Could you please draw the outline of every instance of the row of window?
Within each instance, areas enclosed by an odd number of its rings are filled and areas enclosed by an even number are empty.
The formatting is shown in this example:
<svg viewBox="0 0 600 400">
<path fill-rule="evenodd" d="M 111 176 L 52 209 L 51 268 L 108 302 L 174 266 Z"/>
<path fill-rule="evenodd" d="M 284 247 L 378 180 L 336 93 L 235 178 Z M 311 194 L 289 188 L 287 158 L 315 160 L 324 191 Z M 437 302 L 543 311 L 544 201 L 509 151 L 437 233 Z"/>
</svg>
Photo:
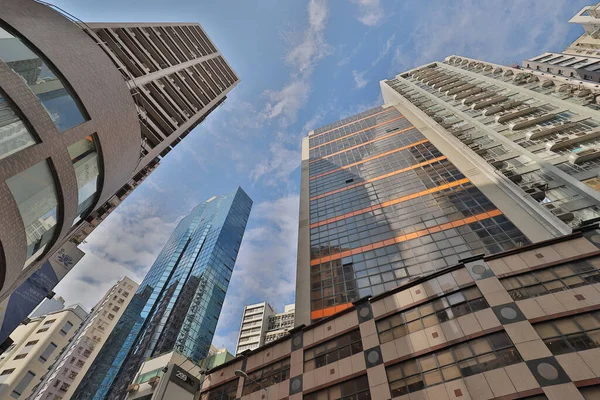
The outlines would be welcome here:
<svg viewBox="0 0 600 400">
<path fill-rule="evenodd" d="M 501 279 L 500 281 L 511 297 L 515 300 L 521 300 L 544 295 L 559 291 L 580 287 L 600 282 L 600 272 L 598 268 L 600 265 L 600 257 L 595 257 L 590 259 L 546 268 Z"/>
<path fill-rule="evenodd" d="M 558 355 L 578 351 L 582 351 L 600 347 L 600 311 L 595 311 L 534 324 L 533 326 L 541 338 L 553 354 Z"/>
<path fill-rule="evenodd" d="M 306 372 L 326 365 L 359 353 L 363 351 L 363 347 L 359 330 L 353 330 L 353 331 L 337 337 L 326 342 L 304 351 L 304 371 Z"/>
<path fill-rule="evenodd" d="M 436 299 L 417 307 L 398 313 L 386 318 L 377 321 L 376 325 L 380 340 L 382 344 L 407 335 L 458 317 L 488 308 L 489 305 L 478 288 L 474 286 Z"/>
<path fill-rule="evenodd" d="M 248 373 L 249 378 L 244 381 L 243 396 L 249 394 L 278 383 L 288 380 L 290 377 L 290 358 L 285 359 L 271 364 L 249 374 Z"/>
<path fill-rule="evenodd" d="M 396 364 L 386 369 L 392 397 L 402 396 L 441 383 L 491 370 L 521 362 L 522 358 L 505 332 L 501 332 L 472 340 L 437 351 L 421 357 Z"/>
</svg>

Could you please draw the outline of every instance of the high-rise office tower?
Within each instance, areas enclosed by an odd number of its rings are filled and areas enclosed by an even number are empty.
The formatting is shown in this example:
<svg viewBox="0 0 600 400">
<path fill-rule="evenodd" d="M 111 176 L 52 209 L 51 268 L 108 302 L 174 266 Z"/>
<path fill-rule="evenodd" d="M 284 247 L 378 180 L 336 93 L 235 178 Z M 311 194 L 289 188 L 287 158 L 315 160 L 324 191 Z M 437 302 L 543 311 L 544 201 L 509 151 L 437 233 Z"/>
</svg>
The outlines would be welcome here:
<svg viewBox="0 0 600 400">
<path fill-rule="evenodd" d="M 238 336 L 238 341 L 235 354 L 238 355 L 247 350 L 252 350 L 286 335 L 289 329 L 294 327 L 295 304 L 285 305 L 283 313 L 276 313 L 270 304 L 265 302 L 254 304 L 245 306 Z"/>
<path fill-rule="evenodd" d="M 68 345 L 54 364 L 42 377 L 40 382 L 28 398 L 32 400 L 40 400 L 69 399 L 76 389 L 128 305 L 138 287 L 137 283 L 125 277 L 111 287 L 94 308 L 79 330 L 76 336 L 71 339 Z"/>
<path fill-rule="evenodd" d="M 24 321 L 11 335 L 13 343 L 0 357 L 0 398 L 5 399 L 13 398 L 18 399 L 26 399 L 31 395 L 34 388 L 41 380 L 69 342 L 74 336 L 88 314 L 80 305 L 73 305 L 60 310 Z"/>
<path fill-rule="evenodd" d="M 491 254 L 568 233 L 582 222 L 600 216 L 599 169 L 600 150 L 597 146 L 600 117 L 593 97 L 598 91 L 592 83 L 583 82 L 575 89 L 563 78 L 451 55 L 445 62 L 436 62 L 408 71 L 380 84 L 385 105 L 310 132 L 303 145 L 296 312 L 296 324 L 308 323 L 342 310 L 364 295 L 377 295 L 419 275 L 447 267 L 478 253 Z"/>
<path fill-rule="evenodd" d="M 190 214 L 181 220 L 144 279 L 132 300 L 72 398 L 77 399 L 117 399 L 125 396 L 126 390 L 144 360 L 172 350 L 176 351 L 196 362 L 205 357 L 208 353 L 253 202 L 240 187 L 230 193 L 214 197 L 195 207 Z"/>
<path fill-rule="evenodd" d="M 226 94 L 240 81 L 198 23 L 84 23 L 43 4 L 33 1 L 3 0 L 0 27 L 0 183 L 0 199 L 4 205 L 0 210 L 0 300 L 4 300 L 69 239 L 79 242 L 143 180 L 156 168 L 162 158 L 226 98 Z"/>
</svg>

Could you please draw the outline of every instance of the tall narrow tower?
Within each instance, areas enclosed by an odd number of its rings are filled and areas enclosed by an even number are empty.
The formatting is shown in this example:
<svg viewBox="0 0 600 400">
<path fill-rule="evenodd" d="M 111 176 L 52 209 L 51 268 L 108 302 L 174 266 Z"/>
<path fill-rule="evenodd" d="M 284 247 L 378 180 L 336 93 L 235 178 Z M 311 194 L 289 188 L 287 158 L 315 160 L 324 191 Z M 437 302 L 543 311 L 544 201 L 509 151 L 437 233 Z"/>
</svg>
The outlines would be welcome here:
<svg viewBox="0 0 600 400">
<path fill-rule="evenodd" d="M 118 399 L 125 395 L 127 386 L 131 383 L 142 362 L 150 357 L 174 350 L 197 362 L 208 354 L 252 204 L 251 199 L 239 188 L 231 193 L 211 198 L 196 207 L 178 225 L 144 279 L 131 302 L 74 394 L 72 399 Z"/>
</svg>

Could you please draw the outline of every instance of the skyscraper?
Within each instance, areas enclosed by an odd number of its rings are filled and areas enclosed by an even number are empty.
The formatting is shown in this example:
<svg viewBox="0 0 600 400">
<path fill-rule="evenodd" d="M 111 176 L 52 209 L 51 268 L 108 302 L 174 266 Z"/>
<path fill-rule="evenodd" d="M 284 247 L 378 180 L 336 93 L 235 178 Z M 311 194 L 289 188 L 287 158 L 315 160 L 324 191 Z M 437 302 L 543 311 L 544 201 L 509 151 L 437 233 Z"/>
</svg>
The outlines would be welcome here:
<svg viewBox="0 0 600 400">
<path fill-rule="evenodd" d="M 200 26 L 194 23 L 84 23 L 51 7 L 33 1 L 3 0 L 0 27 L 0 182 L 0 198 L 5 206 L 0 209 L 0 300 L 5 299 L 69 239 L 79 243 L 142 181 L 156 168 L 162 158 L 223 101 L 239 80 Z"/>
<path fill-rule="evenodd" d="M 126 394 L 126 390 L 144 360 L 169 351 L 175 350 L 196 362 L 205 357 L 208 353 L 253 201 L 239 188 L 230 193 L 211 198 L 196 207 L 178 225 L 140 285 L 134 297 L 74 395 L 72 399 L 118 399 Z"/>
<path fill-rule="evenodd" d="M 478 253 L 491 254 L 568 233 L 583 221 L 599 217 L 600 195 L 597 175 L 600 150 L 596 146 L 600 119 L 594 93 L 599 93 L 592 83 L 569 83 L 567 78 L 450 55 L 444 62 L 419 67 L 380 83 L 385 105 L 310 132 L 303 144 L 299 249 L 297 280 L 296 324 L 314 321 L 342 310 L 364 295 L 382 293 L 418 275 L 443 268 Z"/>
</svg>

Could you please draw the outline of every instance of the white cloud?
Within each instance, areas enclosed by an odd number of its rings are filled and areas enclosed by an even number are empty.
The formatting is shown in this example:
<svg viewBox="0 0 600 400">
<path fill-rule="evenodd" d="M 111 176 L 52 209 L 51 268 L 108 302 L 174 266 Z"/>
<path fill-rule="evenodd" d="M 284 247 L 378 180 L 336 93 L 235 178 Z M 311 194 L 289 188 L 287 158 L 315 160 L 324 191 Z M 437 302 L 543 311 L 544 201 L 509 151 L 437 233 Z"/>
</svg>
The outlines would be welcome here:
<svg viewBox="0 0 600 400">
<path fill-rule="evenodd" d="M 356 88 L 360 89 L 365 87 L 369 81 L 363 77 L 366 71 L 360 72 L 356 71 L 352 71 L 352 73 L 354 80 Z"/>
<path fill-rule="evenodd" d="M 301 152 L 297 145 L 291 149 L 287 147 L 280 141 L 274 141 L 269 148 L 269 158 L 264 159 L 257 164 L 250 174 L 250 178 L 255 182 L 262 178 L 262 182 L 269 186 L 276 186 L 281 182 L 286 181 L 294 170 L 300 166 L 301 160 Z"/>
<path fill-rule="evenodd" d="M 290 82 L 278 91 L 266 91 L 265 93 L 269 99 L 264 108 L 263 115 L 268 119 L 279 118 L 282 125 L 288 125 L 295 122 L 297 113 L 301 107 L 305 106 L 310 90 L 310 86 L 308 82 L 304 80 L 298 80 Z"/>
<path fill-rule="evenodd" d="M 55 289 L 56 293 L 64 297 L 68 303 L 80 302 L 90 309 L 118 279 L 127 276 L 139 283 L 153 263 L 174 229 L 176 222 L 165 221 L 160 217 L 158 206 L 152 205 L 151 200 L 139 200 L 132 202 L 124 202 L 86 239 L 86 243 L 80 247 L 86 254 L 80 262 L 65 277 Z"/>
<path fill-rule="evenodd" d="M 427 12 L 427 17 L 420 19 L 409 40 L 405 45 L 396 48 L 393 64 L 394 73 L 433 61 L 440 61 L 449 55 L 454 54 L 500 63 L 520 63 L 522 59 L 536 55 L 540 48 L 549 51 L 561 51 L 565 44 L 569 26 L 563 15 L 571 13 L 562 11 L 567 8 L 579 10 L 572 0 L 546 0 L 534 1 L 524 0 L 502 1 L 457 0 L 452 2 L 444 1 L 437 1 L 428 5 L 423 12 Z M 404 61 L 401 54 L 415 54 Z M 412 2 L 407 2 L 405 8 L 413 7 Z M 534 10 L 537 18 L 531 16 Z"/>
<path fill-rule="evenodd" d="M 354 80 L 356 89 L 364 88 L 370 81 L 364 77 L 366 73 L 375 67 L 382 61 L 386 58 L 392 47 L 395 39 L 395 33 L 392 36 L 388 38 L 381 48 L 378 55 L 366 70 L 360 71 L 353 70 L 352 73 Z"/>
<path fill-rule="evenodd" d="M 299 195 L 285 196 L 273 201 L 268 201 L 256 204 L 252 212 L 252 218 L 255 223 L 260 223 L 260 227 L 247 230 L 243 240 L 216 331 L 213 343 L 218 346 L 225 345 L 230 351 L 234 352 L 244 305 L 254 302 L 266 301 L 281 312 L 284 305 L 294 302 L 298 224 Z"/>
<path fill-rule="evenodd" d="M 351 0 L 351 2 L 357 4 L 359 9 L 358 8 L 359 15 L 357 18 L 361 23 L 367 26 L 372 27 L 380 25 L 385 19 L 385 14 L 381 4 L 380 0 Z"/>
<path fill-rule="evenodd" d="M 318 61 L 330 53 L 330 48 L 324 40 L 324 33 L 327 16 L 327 8 L 324 0 L 311 0 L 308 5 L 307 9 L 308 17 L 308 27 L 302 36 L 300 42 L 291 49 L 285 57 L 286 61 L 302 74 L 310 74 L 316 63 Z"/>
</svg>

